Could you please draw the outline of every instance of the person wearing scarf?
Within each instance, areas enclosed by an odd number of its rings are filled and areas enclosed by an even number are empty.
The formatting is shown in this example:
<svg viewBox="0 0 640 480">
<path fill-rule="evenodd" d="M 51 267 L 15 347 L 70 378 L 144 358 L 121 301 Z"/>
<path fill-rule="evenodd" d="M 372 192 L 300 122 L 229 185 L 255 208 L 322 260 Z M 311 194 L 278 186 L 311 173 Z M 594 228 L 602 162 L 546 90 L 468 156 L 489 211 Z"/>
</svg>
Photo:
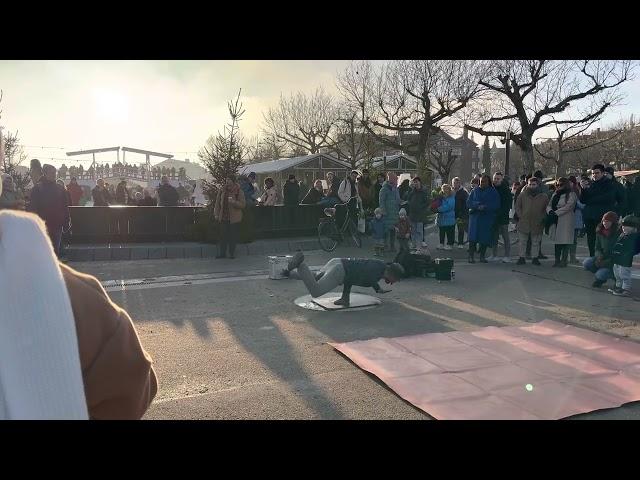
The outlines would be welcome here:
<svg viewBox="0 0 640 480">
<path fill-rule="evenodd" d="M 606 283 L 609 279 L 613 278 L 613 272 L 612 251 L 618 237 L 620 229 L 618 216 L 614 211 L 609 211 L 604 214 L 600 223 L 596 228 L 595 251 L 595 256 L 586 258 L 583 263 L 584 269 L 595 274 L 595 279 L 592 285 L 595 288 L 599 288 Z"/>
<path fill-rule="evenodd" d="M 227 248 L 231 259 L 235 259 L 235 250 L 239 232 L 239 227 L 242 220 L 242 211 L 246 205 L 245 196 L 241 189 L 239 184 L 235 181 L 235 176 L 229 174 L 224 186 L 218 192 L 214 209 L 214 218 L 220 225 L 220 234 L 218 254 L 215 258 L 226 258 Z"/>
<path fill-rule="evenodd" d="M 544 227 L 544 222 L 546 215 L 546 208 L 550 199 L 542 190 L 539 179 L 535 177 L 528 178 L 528 183 L 516 200 L 515 209 L 515 215 L 518 219 L 517 228 L 519 239 L 519 245 L 520 255 L 517 265 L 523 265 L 526 263 L 525 258 L 525 252 L 527 244 L 527 240 L 531 237 L 531 245 L 537 250 L 533 256 L 532 265 L 541 266 L 539 259 L 541 239 Z"/>
<path fill-rule="evenodd" d="M 549 227 L 549 235 L 555 246 L 555 262 L 552 267 L 568 267 L 569 246 L 573 244 L 575 233 L 575 211 L 578 198 L 572 187 L 571 183 L 566 177 L 561 177 L 556 182 L 556 188 L 553 194 L 550 202 L 546 209 L 548 215 L 553 218 L 553 222 Z"/>
<path fill-rule="evenodd" d="M 369 176 L 369 173 L 367 169 L 363 169 L 361 175 L 357 177 L 357 184 L 358 194 L 362 200 L 363 208 L 368 209 L 373 208 L 372 193 L 372 188 L 373 184 Z"/>
</svg>

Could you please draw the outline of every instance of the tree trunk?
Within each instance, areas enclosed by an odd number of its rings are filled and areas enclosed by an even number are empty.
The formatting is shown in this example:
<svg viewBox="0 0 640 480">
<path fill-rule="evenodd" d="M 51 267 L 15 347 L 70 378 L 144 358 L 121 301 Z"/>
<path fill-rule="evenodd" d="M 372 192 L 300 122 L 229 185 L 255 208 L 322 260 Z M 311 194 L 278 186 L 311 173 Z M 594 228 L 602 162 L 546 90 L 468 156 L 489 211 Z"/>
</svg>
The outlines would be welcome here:
<svg viewBox="0 0 640 480">
<path fill-rule="evenodd" d="M 562 146 L 560 143 L 556 161 L 556 178 L 563 177 L 566 175 L 566 170 L 564 162 L 564 156 L 562 148 Z"/>
<path fill-rule="evenodd" d="M 522 151 L 522 155 L 525 171 L 524 173 L 533 175 L 535 170 L 534 155 L 533 146 L 531 137 L 525 137 L 523 134 L 522 144 L 520 147 Z"/>
<path fill-rule="evenodd" d="M 421 134 L 419 135 L 417 152 L 416 156 L 417 170 L 417 175 L 421 178 L 425 178 L 428 168 L 428 164 L 427 155 L 429 154 L 428 150 L 429 140 L 429 133 L 425 134 Z"/>
</svg>

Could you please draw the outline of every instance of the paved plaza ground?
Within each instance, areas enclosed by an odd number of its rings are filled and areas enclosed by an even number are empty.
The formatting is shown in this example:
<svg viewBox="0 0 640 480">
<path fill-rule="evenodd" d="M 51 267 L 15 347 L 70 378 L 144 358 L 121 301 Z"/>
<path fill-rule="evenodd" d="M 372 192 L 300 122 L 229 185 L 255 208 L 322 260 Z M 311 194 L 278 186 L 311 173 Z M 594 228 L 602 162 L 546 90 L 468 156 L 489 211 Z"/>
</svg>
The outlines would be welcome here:
<svg viewBox="0 0 640 480">
<path fill-rule="evenodd" d="M 630 298 L 621 298 L 590 287 L 592 275 L 575 266 L 564 269 L 551 268 L 552 260 L 543 261 L 543 266 L 504 264 L 468 264 L 463 249 L 446 252 L 455 258 L 455 282 L 438 282 L 434 279 L 408 279 L 392 286 L 392 292 L 381 296 L 383 305 L 370 311 L 320 312 L 301 309 L 292 300 L 306 293 L 303 283 L 292 280 L 271 280 L 265 278 L 269 264 L 264 254 L 219 260 L 209 258 L 95 262 L 71 262 L 70 267 L 95 275 L 108 286 L 111 298 L 131 314 L 145 348 L 153 357 L 159 380 L 159 392 L 145 419 L 427 419 L 431 418 L 399 397 L 373 376 L 366 373 L 325 343 L 458 330 L 472 331 L 485 326 L 519 325 L 550 319 L 640 341 L 640 302 Z M 588 419 L 640 419 L 640 402 L 618 408 L 574 417 Z M 307 264 L 318 267 L 334 256 L 370 256 L 372 250 L 341 247 L 331 255 L 320 251 L 306 252 Z M 124 289 L 108 281 L 143 280 L 147 282 L 128 281 Z M 551 257 L 553 245 L 544 244 L 543 251 Z M 634 288 L 640 290 L 640 276 L 636 270 Z M 356 287 L 352 291 L 373 294 L 371 289 Z M 586 256 L 586 249 L 581 245 L 577 256 Z M 428 245 L 437 244 L 432 230 Z"/>
</svg>

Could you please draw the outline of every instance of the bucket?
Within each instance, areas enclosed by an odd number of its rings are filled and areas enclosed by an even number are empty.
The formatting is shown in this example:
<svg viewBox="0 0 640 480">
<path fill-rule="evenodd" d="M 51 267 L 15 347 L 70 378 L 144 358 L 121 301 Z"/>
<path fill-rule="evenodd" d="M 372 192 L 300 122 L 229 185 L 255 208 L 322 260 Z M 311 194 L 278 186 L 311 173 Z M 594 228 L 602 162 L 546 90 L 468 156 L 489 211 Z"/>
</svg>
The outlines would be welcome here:
<svg viewBox="0 0 640 480">
<path fill-rule="evenodd" d="M 293 257 L 290 255 L 283 255 L 279 256 L 268 256 L 269 264 L 269 278 L 276 280 L 286 278 L 282 273 L 283 269 L 287 268 L 289 262 Z"/>
<path fill-rule="evenodd" d="M 435 279 L 443 281 L 451 281 L 451 273 L 454 263 L 453 259 L 449 258 L 436 258 L 435 261 Z"/>
</svg>

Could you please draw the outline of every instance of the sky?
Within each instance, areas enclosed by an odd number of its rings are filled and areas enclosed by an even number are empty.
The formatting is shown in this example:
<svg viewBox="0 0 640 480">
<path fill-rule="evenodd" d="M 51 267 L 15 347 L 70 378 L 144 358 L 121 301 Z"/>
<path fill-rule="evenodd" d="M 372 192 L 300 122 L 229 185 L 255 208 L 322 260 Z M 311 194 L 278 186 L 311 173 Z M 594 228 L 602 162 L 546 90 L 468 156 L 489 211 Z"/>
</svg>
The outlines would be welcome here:
<svg viewBox="0 0 640 480">
<path fill-rule="evenodd" d="M 280 95 L 298 91 L 312 92 L 318 85 L 335 94 L 335 75 L 348 65 L 348 61 L 309 60 L 283 61 L 32 61 L 0 61 L 0 88 L 3 92 L 1 125 L 13 132 L 17 130 L 29 158 L 39 158 L 59 166 L 65 159 L 65 151 L 116 146 L 125 146 L 172 154 L 179 159 L 197 160 L 197 152 L 209 136 L 221 129 L 228 119 L 227 104 L 242 89 L 241 99 L 246 111 L 240 127 L 247 137 L 259 133 L 266 108 L 276 104 Z M 626 101 L 606 115 L 599 125 L 604 127 L 633 113 L 640 115 L 640 77 L 625 85 Z M 115 152 L 99 154 L 98 159 L 114 163 L 116 156 Z M 134 162 L 144 159 L 129 153 L 126 160 Z M 480 144 L 484 139 L 475 134 L 475 141 Z"/>
</svg>

